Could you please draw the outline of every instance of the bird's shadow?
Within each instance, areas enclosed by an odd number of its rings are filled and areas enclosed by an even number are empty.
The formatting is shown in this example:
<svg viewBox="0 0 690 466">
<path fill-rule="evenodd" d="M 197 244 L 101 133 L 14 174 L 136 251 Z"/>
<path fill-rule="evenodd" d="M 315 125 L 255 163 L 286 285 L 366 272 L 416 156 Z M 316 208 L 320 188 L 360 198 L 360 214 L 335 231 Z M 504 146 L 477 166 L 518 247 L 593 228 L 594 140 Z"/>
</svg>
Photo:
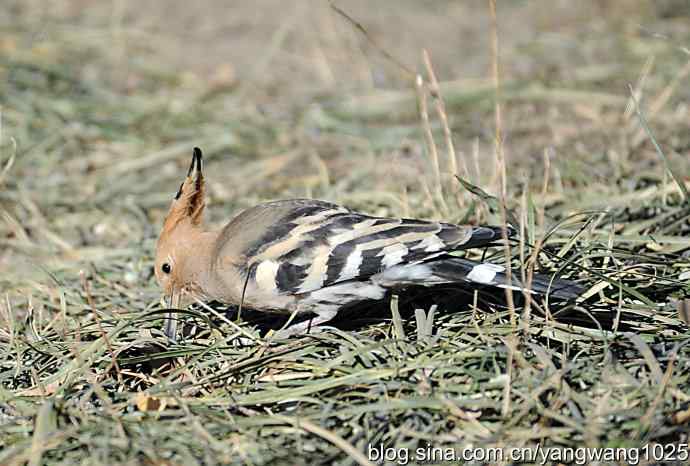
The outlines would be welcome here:
<svg viewBox="0 0 690 466">
<path fill-rule="evenodd" d="M 430 288 L 416 287 L 398 291 L 398 310 L 403 321 L 414 322 L 416 309 L 427 310 L 436 305 L 436 317 L 460 313 L 471 313 L 475 305 L 480 312 L 494 312 L 508 309 L 504 290 L 488 287 L 484 289 L 478 288 L 476 298 L 473 290 L 456 287 L 440 287 Z M 355 331 L 364 329 L 368 326 L 391 322 L 391 304 L 389 295 L 386 299 L 374 302 L 364 302 L 348 306 L 340 310 L 337 316 L 326 324 L 344 331 Z M 614 328 L 616 315 L 608 309 L 600 310 L 589 308 L 585 314 L 574 302 L 553 300 L 548 303 L 548 311 L 552 319 L 559 323 L 595 329 L 611 330 Z M 271 330 L 280 330 L 290 319 L 290 314 L 271 313 L 245 308 L 239 310 L 237 306 L 228 306 L 222 303 L 212 302 L 208 304 L 226 319 L 256 328 L 263 337 Z M 547 307 L 543 297 L 535 296 L 532 300 L 532 314 L 544 315 Z M 520 293 L 513 293 L 514 304 L 519 314 L 525 304 L 525 297 Z M 293 317 L 289 324 L 296 323 L 312 319 L 315 314 L 307 313 Z M 618 329 L 625 332 L 632 328 L 624 322 L 619 322 Z M 207 316 L 220 325 L 223 318 Z"/>
</svg>

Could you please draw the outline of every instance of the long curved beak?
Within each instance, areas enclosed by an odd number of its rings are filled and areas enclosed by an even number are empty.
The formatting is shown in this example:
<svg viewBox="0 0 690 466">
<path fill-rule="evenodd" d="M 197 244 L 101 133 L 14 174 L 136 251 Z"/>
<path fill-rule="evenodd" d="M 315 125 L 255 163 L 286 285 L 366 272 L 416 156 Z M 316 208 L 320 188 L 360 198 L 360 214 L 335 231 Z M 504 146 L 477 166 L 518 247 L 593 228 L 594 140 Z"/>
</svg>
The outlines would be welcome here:
<svg viewBox="0 0 690 466">
<path fill-rule="evenodd" d="M 177 319 L 172 311 L 167 313 L 165 320 L 164 333 L 172 342 L 176 342 Z M 174 289 L 169 298 L 168 304 L 170 309 L 178 309 L 179 307 L 181 293 Z"/>
</svg>

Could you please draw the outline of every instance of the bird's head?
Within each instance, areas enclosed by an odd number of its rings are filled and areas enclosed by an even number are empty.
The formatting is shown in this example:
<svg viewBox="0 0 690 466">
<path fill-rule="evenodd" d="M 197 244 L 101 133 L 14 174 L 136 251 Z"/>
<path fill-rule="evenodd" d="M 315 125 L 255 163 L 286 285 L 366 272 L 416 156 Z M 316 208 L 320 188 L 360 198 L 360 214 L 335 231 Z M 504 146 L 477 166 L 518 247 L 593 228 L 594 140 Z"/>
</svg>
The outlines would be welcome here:
<svg viewBox="0 0 690 466">
<path fill-rule="evenodd" d="M 159 284 L 168 298 L 170 307 L 177 308 L 180 304 L 181 295 L 188 292 L 194 287 L 199 271 L 199 264 L 202 259 L 198 246 L 202 233 L 202 220 L 205 203 L 204 198 L 205 192 L 204 181 L 202 173 L 202 151 L 198 148 L 194 148 L 192 160 L 186 177 L 172 202 L 157 243 L 155 262 L 155 275 Z M 166 333 L 170 338 L 174 338 L 175 326 L 170 314 L 166 323 Z"/>
</svg>

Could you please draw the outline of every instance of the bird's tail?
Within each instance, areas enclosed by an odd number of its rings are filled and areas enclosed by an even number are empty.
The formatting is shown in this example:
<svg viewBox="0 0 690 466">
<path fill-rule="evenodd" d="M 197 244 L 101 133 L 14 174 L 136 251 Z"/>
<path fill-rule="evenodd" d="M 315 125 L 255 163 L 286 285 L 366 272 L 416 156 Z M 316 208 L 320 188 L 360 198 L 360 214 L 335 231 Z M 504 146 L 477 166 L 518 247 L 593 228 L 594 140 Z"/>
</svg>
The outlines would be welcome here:
<svg viewBox="0 0 690 466">
<path fill-rule="evenodd" d="M 476 262 L 461 258 L 453 257 L 446 257 L 439 260 L 425 263 L 431 270 L 431 281 L 438 283 L 449 283 L 466 282 L 483 285 L 514 289 L 518 291 L 526 291 L 537 294 L 550 296 L 552 298 L 563 300 L 573 300 L 583 292 L 583 288 L 578 284 L 569 280 L 553 278 L 549 276 L 538 274 L 533 274 L 529 287 L 521 281 L 521 271 L 513 270 L 511 274 L 511 281 L 509 282 L 503 266 L 497 264 Z"/>
</svg>

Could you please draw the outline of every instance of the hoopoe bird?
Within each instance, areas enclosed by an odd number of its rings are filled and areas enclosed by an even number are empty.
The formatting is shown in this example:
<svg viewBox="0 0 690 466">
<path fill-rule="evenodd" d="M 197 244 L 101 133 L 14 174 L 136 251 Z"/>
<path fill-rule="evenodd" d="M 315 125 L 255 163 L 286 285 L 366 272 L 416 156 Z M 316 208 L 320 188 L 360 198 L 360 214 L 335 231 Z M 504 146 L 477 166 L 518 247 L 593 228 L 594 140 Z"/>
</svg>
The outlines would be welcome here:
<svg viewBox="0 0 690 466">
<path fill-rule="evenodd" d="M 205 184 L 202 172 L 202 151 L 194 147 L 191 166 L 169 209 L 156 247 L 155 276 L 174 310 L 184 297 L 220 302 L 268 312 L 291 313 L 314 313 L 314 319 L 294 324 L 283 331 L 283 336 L 298 334 L 334 318 L 340 309 L 362 302 L 384 299 L 390 291 L 413 287 L 430 287 L 449 284 L 502 287 L 569 300 L 578 296 L 581 288 L 575 283 L 534 274 L 529 291 L 515 278 L 519 273 L 513 273 L 512 281 L 508 283 L 505 267 L 497 264 L 476 262 L 451 255 L 452 252 L 491 245 L 502 238 L 501 226 L 464 226 L 423 220 L 377 217 L 359 213 L 335 204 L 311 199 L 296 199 L 267 202 L 243 211 L 217 232 L 204 227 Z M 176 331 L 176 320 L 168 313 L 164 332 L 174 341 Z"/>
</svg>

